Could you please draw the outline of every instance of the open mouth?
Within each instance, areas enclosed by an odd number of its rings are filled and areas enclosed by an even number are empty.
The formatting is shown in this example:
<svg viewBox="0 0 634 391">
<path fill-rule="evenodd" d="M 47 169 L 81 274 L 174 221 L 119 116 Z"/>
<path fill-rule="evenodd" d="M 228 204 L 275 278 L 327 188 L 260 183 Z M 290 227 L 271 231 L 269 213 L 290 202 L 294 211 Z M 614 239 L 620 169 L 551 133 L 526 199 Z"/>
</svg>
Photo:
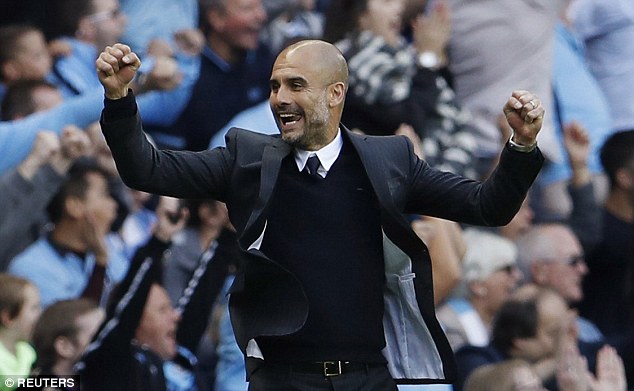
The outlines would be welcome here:
<svg viewBox="0 0 634 391">
<path fill-rule="evenodd" d="M 279 116 L 281 122 L 284 126 L 288 126 L 293 125 L 299 121 L 302 117 L 301 115 L 294 113 L 280 113 Z"/>
</svg>

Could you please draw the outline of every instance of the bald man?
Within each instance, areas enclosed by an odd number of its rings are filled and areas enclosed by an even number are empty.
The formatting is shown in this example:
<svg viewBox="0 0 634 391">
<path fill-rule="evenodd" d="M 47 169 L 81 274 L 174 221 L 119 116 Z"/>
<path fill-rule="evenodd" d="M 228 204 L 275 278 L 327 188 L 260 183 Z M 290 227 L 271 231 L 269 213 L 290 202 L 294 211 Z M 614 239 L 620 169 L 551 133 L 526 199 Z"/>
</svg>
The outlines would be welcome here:
<svg viewBox="0 0 634 391">
<path fill-rule="evenodd" d="M 411 143 L 404 137 L 371 137 L 353 134 L 340 123 L 347 87 L 347 65 L 341 53 L 327 42 L 313 40 L 298 42 L 283 50 L 275 61 L 270 79 L 270 105 L 281 135 L 273 137 L 235 128 L 226 135 L 227 147 L 199 152 L 157 150 L 144 138 L 141 122 L 129 84 L 141 62 L 124 44 L 106 48 L 95 64 L 106 95 L 101 125 L 125 183 L 136 189 L 183 198 L 213 198 L 226 202 L 245 260 L 231 290 L 230 311 L 237 342 L 245 355 L 251 390 L 273 389 L 296 390 L 396 390 L 396 383 L 451 383 L 457 374 L 451 349 L 434 315 L 431 262 L 425 245 L 411 229 L 405 214 L 424 214 L 472 224 L 505 225 L 517 211 L 544 160 L 535 143 L 544 115 L 539 99 L 528 91 L 514 91 L 502 109 L 515 133 L 501 154 L 499 166 L 487 181 L 480 183 L 432 169 L 415 155 Z M 383 257 L 383 240 L 391 240 L 404 256 Z"/>
</svg>

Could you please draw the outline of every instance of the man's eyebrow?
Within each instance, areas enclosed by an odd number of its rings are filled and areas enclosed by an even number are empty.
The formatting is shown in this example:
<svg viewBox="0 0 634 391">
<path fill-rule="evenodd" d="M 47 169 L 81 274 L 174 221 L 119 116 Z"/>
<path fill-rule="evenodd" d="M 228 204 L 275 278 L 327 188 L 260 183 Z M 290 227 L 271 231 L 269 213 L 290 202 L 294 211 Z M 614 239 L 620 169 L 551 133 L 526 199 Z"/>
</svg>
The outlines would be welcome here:
<svg viewBox="0 0 634 391">
<path fill-rule="evenodd" d="M 304 78 L 300 76 L 295 76 L 297 77 L 290 77 L 285 80 L 288 83 L 294 83 L 307 84 L 307 80 Z"/>
<path fill-rule="evenodd" d="M 308 81 L 304 77 L 298 76 L 295 76 L 291 77 L 283 78 L 280 82 L 280 80 L 276 78 L 271 78 L 269 81 L 269 85 L 272 86 L 278 86 L 283 83 L 288 84 L 286 85 L 295 84 L 299 84 L 303 86 L 304 86 L 308 85 Z"/>
</svg>

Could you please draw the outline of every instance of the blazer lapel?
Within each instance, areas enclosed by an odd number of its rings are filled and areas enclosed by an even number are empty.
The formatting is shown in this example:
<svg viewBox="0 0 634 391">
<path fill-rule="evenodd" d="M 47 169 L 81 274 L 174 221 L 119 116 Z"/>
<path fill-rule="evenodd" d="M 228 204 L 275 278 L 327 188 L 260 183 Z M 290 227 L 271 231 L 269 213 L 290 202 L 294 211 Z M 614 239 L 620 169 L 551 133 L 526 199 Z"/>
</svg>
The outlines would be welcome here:
<svg viewBox="0 0 634 391">
<path fill-rule="evenodd" d="M 273 142 L 265 147 L 262 158 L 260 186 L 258 197 L 245 228 L 244 233 L 240 239 L 240 243 L 243 249 L 247 249 L 259 236 L 262 232 L 263 226 L 263 222 L 259 221 L 265 208 L 269 201 L 278 177 L 282 161 L 291 151 L 291 147 L 286 143 L 280 139 L 273 139 Z"/>
<path fill-rule="evenodd" d="M 367 136 L 356 135 L 341 125 L 342 129 L 344 129 L 344 133 L 353 145 L 359 156 L 363 166 L 382 207 L 388 210 L 394 210 L 394 205 L 388 183 L 388 179 L 385 174 L 381 161 L 375 157 L 378 155 L 369 146 L 367 142 Z"/>
<path fill-rule="evenodd" d="M 408 222 L 403 217 L 402 213 L 396 206 L 394 200 L 396 196 L 390 186 L 390 177 L 385 171 L 382 161 L 376 157 L 381 155 L 380 151 L 374 150 L 372 144 L 368 142 L 368 137 L 357 135 L 344 128 L 345 132 L 358 154 L 374 190 L 382 210 L 382 216 L 383 228 L 386 233 L 397 244 L 402 243 L 399 236 L 393 235 L 390 233 L 398 232 L 407 234 L 411 242 L 418 242 L 416 235 L 410 228 Z"/>
</svg>

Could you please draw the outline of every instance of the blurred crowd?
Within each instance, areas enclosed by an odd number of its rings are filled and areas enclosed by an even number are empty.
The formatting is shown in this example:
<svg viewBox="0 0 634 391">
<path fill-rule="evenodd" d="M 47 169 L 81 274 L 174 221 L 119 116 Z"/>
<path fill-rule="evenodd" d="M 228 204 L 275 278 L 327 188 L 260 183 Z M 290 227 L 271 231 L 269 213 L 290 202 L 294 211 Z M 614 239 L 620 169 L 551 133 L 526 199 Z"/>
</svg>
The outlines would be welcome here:
<svg viewBox="0 0 634 391">
<path fill-rule="evenodd" d="M 500 110 L 511 91 L 522 88 L 537 93 L 547 113 L 538 143 L 547 161 L 521 210 L 509 225 L 497 228 L 471 227 L 427 216 L 410 216 L 412 230 L 425 242 L 431 254 L 437 315 L 456 355 L 460 377 L 454 385 L 406 386 L 402 389 L 614 391 L 634 390 L 634 97 L 634 2 L 627 0 L 54 0 L 44 1 L 0 2 L 0 332 L 0 379 L 10 376 L 81 374 L 88 388 L 221 391 L 247 390 L 243 357 L 234 340 L 227 308 L 227 293 L 241 260 L 225 205 L 215 200 L 177 200 L 131 190 L 122 183 L 98 124 L 104 95 L 94 67 L 97 56 L 105 46 L 126 42 L 143 60 L 134 88 L 148 138 L 159 148 L 199 151 L 224 145 L 224 134 L 233 126 L 270 134 L 278 131 L 268 104 L 270 70 L 279 50 L 301 39 L 322 39 L 335 44 L 349 61 L 349 84 L 342 124 L 358 133 L 408 136 L 418 155 L 433 167 L 478 180 L 488 176 L 510 134 Z M 112 375 L 133 367 L 143 368 L 117 384 Z"/>
</svg>

